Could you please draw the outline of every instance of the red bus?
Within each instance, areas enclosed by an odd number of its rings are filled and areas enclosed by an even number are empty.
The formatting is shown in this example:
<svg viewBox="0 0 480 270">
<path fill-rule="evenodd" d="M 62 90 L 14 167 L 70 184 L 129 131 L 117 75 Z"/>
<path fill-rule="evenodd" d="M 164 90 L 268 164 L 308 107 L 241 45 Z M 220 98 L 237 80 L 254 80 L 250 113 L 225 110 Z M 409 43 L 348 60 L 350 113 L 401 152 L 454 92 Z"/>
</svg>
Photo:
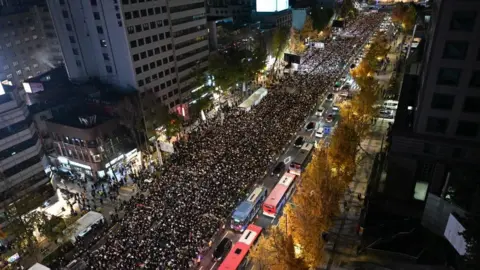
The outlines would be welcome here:
<svg viewBox="0 0 480 270">
<path fill-rule="evenodd" d="M 281 178 L 270 194 L 265 201 L 263 205 L 263 214 L 270 217 L 275 218 L 276 215 L 281 212 L 281 210 L 287 201 L 290 196 L 295 185 L 294 183 L 296 178 L 296 175 L 289 173 L 285 173 Z"/>
<path fill-rule="evenodd" d="M 244 232 L 238 241 L 233 247 L 220 265 L 218 270 L 232 270 L 241 269 L 247 264 L 247 260 L 245 260 L 246 256 L 248 253 L 250 248 L 254 245 L 260 234 L 262 230 L 262 228 L 254 224 L 250 224 Z"/>
</svg>

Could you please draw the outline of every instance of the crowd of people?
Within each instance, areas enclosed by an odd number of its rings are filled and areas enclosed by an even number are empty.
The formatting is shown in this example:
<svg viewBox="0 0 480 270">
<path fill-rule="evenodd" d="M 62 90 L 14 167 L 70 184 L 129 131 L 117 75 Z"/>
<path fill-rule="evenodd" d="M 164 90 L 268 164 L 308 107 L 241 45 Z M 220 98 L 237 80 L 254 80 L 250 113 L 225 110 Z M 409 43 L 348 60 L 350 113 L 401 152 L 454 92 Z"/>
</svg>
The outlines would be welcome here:
<svg viewBox="0 0 480 270">
<path fill-rule="evenodd" d="M 120 229 L 106 236 L 105 243 L 95 250 L 86 252 L 81 256 L 90 269 L 188 269 L 194 265 L 194 261 L 216 232 L 221 227 L 236 205 L 244 196 L 252 184 L 261 178 L 285 145 L 304 123 L 304 119 L 313 110 L 320 95 L 329 88 L 340 75 L 342 69 L 338 65 L 338 61 L 348 61 L 354 52 L 353 47 L 360 44 L 371 34 L 384 16 L 380 14 L 369 14 L 361 16 L 346 28 L 363 28 L 356 37 L 345 39 L 332 39 L 325 42 L 325 47 L 308 60 L 308 65 L 313 67 L 307 72 L 281 77 L 262 101 L 248 113 L 233 107 L 222 114 L 221 120 L 210 122 L 208 128 L 198 129 L 189 134 L 188 139 L 175 143 L 175 152 L 159 173 L 146 170 L 140 172 L 140 179 L 155 178 L 152 183 L 142 183 L 141 188 L 149 192 L 137 194 L 125 207 L 126 215 L 119 223 Z"/>
</svg>

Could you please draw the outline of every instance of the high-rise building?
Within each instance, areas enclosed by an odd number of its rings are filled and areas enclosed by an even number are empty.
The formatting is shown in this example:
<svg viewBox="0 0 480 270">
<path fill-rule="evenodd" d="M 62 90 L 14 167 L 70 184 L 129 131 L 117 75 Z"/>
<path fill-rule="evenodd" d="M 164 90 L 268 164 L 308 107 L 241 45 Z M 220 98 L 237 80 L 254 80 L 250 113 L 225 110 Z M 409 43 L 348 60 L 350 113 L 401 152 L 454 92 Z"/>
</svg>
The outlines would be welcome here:
<svg viewBox="0 0 480 270">
<path fill-rule="evenodd" d="M 35 128 L 32 118 L 22 95 L 23 91 L 18 91 L 15 86 L 7 85 L 0 85 L 0 189 L 0 212 L 3 212 L 13 201 L 17 201 L 27 194 L 35 191 L 36 195 L 43 193 L 43 191 L 54 192 L 51 186 L 44 188 L 48 183 L 49 180 L 44 170 L 44 157 L 40 140 Z M 4 222 L 5 215 L 0 215 L 0 223 Z M 43 198 L 45 200 L 50 196 L 47 196 Z"/>
<path fill-rule="evenodd" d="M 480 2 L 464 0 L 437 0 L 432 3 L 431 21 L 426 34 L 424 50 L 417 51 L 422 57 L 420 73 L 405 77 L 395 122 L 392 127 L 390 149 L 388 156 L 388 170 L 385 186 L 385 192 L 390 200 L 401 201 L 400 205 L 417 205 L 416 210 L 424 215 L 424 224 L 432 225 L 432 231 L 442 234 L 451 211 L 479 211 L 474 206 L 480 194 L 480 186 L 478 178 L 480 174 L 480 37 Z"/>
<path fill-rule="evenodd" d="M 58 41 L 55 34 L 48 9 L 46 5 L 43 1 L 36 1 L 36 5 L 30 4 L 26 2 L 21 5 L 10 5 L 0 7 L 0 35 L 2 39 L 0 42 L 0 81 L 9 80 L 18 86 L 22 86 L 22 82 L 27 79 L 36 76 L 49 70 L 62 63 L 63 59 Z"/>
<path fill-rule="evenodd" d="M 252 11 L 255 9 L 255 0 L 207 0 L 207 15 L 213 18 L 224 18 L 228 17 L 233 19 L 235 22 L 249 21 L 251 16 Z"/>
<path fill-rule="evenodd" d="M 154 91 L 158 101 L 168 105 L 170 109 L 179 108 L 188 101 L 190 91 L 197 87 L 194 69 L 206 69 L 209 51 L 205 14 L 205 0 L 200 0 L 47 0 L 61 46 L 70 80 L 86 81 L 94 77 L 121 87 L 136 88 L 141 92 Z"/>
</svg>

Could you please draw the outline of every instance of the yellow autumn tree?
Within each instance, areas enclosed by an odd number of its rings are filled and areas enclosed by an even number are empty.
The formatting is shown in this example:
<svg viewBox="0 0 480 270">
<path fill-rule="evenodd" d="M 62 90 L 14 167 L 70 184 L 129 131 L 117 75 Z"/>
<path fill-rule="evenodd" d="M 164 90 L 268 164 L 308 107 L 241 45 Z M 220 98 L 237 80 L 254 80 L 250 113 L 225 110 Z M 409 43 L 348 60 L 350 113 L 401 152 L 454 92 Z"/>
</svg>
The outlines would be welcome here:
<svg viewBox="0 0 480 270">
<path fill-rule="evenodd" d="M 295 243 L 302 251 L 302 256 L 309 267 L 316 267 L 322 263 L 324 259 L 324 253 L 323 248 L 325 243 L 322 238 L 322 233 L 327 231 L 332 225 L 333 219 L 338 212 L 338 202 L 341 194 L 346 186 L 343 183 L 338 181 L 332 176 L 330 167 L 327 161 L 325 148 L 321 148 L 315 152 L 310 163 L 301 177 L 301 182 L 292 200 L 292 204 L 286 206 L 285 213 L 288 224 L 288 230 L 292 235 Z"/>
<path fill-rule="evenodd" d="M 297 258 L 295 254 L 295 249 L 292 237 L 286 234 L 282 227 L 283 226 L 273 226 L 265 233 L 260 238 L 257 244 L 253 247 L 248 256 L 255 268 L 261 270 L 265 269 L 272 270 L 307 270 L 308 268 L 303 261 L 302 258 Z"/>
<path fill-rule="evenodd" d="M 318 33 L 315 29 L 313 25 L 313 21 L 311 17 L 309 16 L 307 16 L 303 27 L 300 32 L 300 37 L 302 40 L 302 41 L 306 39 L 307 38 L 313 38 L 317 37 Z"/>
<path fill-rule="evenodd" d="M 293 28 L 291 28 L 290 33 L 289 47 L 289 51 L 295 54 L 300 54 L 304 52 L 306 48 L 304 41 L 302 40 L 300 36 L 300 32 L 296 30 Z"/>
</svg>

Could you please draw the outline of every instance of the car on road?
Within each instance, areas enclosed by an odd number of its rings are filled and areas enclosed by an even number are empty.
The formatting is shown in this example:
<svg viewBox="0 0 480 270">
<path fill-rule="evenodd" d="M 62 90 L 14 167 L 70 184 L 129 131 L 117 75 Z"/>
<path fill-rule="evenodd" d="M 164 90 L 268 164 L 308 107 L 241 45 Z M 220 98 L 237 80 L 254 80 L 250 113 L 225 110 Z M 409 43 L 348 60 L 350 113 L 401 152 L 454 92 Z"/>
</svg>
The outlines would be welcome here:
<svg viewBox="0 0 480 270">
<path fill-rule="evenodd" d="M 332 122 L 333 120 L 333 115 L 332 114 L 328 114 L 326 118 L 327 123 L 328 122 Z"/>
<path fill-rule="evenodd" d="M 316 116 L 322 116 L 325 110 L 325 108 L 321 106 L 320 105 L 317 109 L 317 111 L 315 113 Z"/>
<path fill-rule="evenodd" d="M 222 261 L 228 253 L 232 247 L 232 242 L 230 239 L 226 238 L 224 238 L 217 246 L 213 252 L 212 256 L 214 261 Z"/>
<path fill-rule="evenodd" d="M 323 127 L 319 127 L 316 132 L 315 135 L 316 138 L 323 138 L 324 136 L 324 129 Z"/>
<path fill-rule="evenodd" d="M 338 115 L 339 114 L 339 110 L 340 110 L 338 106 L 332 106 L 332 115 Z"/>
<path fill-rule="evenodd" d="M 281 173 L 285 168 L 285 163 L 281 161 L 281 162 L 278 163 L 272 171 L 271 174 L 271 176 L 276 175 L 278 177 L 280 177 Z"/>
<path fill-rule="evenodd" d="M 294 144 L 296 147 L 300 147 L 302 146 L 304 142 L 304 138 L 300 136 L 295 140 Z"/>
<path fill-rule="evenodd" d="M 332 101 L 334 97 L 334 94 L 333 93 L 329 93 L 326 98 L 328 101 Z"/>
<path fill-rule="evenodd" d="M 305 126 L 307 127 L 305 127 L 307 131 L 312 131 L 315 127 L 315 122 L 310 122 Z"/>
</svg>

